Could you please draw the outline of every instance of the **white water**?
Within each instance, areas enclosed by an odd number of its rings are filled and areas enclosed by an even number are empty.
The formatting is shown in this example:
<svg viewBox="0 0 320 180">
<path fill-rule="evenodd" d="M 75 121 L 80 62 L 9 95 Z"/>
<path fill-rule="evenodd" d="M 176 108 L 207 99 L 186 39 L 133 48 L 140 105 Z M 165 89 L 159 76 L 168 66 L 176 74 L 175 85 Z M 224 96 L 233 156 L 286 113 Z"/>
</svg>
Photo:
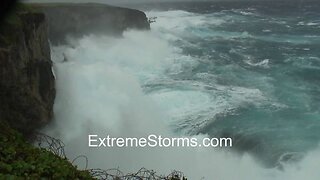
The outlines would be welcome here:
<svg viewBox="0 0 320 180">
<path fill-rule="evenodd" d="M 161 134 L 168 137 L 179 136 L 187 136 L 173 131 L 172 125 L 187 116 L 201 114 L 208 116 L 227 110 L 242 103 L 262 103 L 266 101 L 265 97 L 258 90 L 233 87 L 230 91 L 234 92 L 231 98 L 232 102 L 210 96 L 205 91 L 189 88 L 190 84 L 181 84 L 188 90 L 163 88 L 147 93 L 144 89 L 145 85 L 161 83 L 165 84 L 176 83 L 169 76 L 184 70 L 197 64 L 197 59 L 183 54 L 179 48 L 171 45 L 170 40 L 179 38 L 173 33 L 168 34 L 169 31 L 183 33 L 183 29 L 189 26 L 199 25 L 204 22 L 205 17 L 182 11 L 171 11 L 169 12 L 155 12 L 159 18 L 158 23 L 154 25 L 152 32 L 142 32 L 130 31 L 125 33 L 123 38 L 116 38 L 91 35 L 72 42 L 73 46 L 62 46 L 53 48 L 53 58 L 55 65 L 57 95 L 55 103 L 55 124 L 46 129 L 46 133 L 61 139 L 66 145 L 66 151 L 70 160 L 81 154 L 88 156 L 89 162 L 89 167 L 106 169 L 118 167 L 125 172 L 135 172 L 142 167 L 155 170 L 161 174 L 168 174 L 173 170 L 179 170 L 183 172 L 191 179 L 196 179 L 239 180 L 320 180 L 320 172 L 317 168 L 320 161 L 320 151 L 312 152 L 298 164 L 285 165 L 284 171 L 263 168 L 247 154 L 241 156 L 228 152 L 205 148 L 113 148 L 89 149 L 87 139 L 88 134 L 110 135 L 116 137 L 137 137 L 152 134 Z M 62 63 L 64 53 L 68 60 Z M 198 135 L 199 140 L 207 135 Z M 166 20 L 170 19 L 171 23 L 165 24 Z M 81 166 L 85 162 L 77 162 Z"/>
</svg>

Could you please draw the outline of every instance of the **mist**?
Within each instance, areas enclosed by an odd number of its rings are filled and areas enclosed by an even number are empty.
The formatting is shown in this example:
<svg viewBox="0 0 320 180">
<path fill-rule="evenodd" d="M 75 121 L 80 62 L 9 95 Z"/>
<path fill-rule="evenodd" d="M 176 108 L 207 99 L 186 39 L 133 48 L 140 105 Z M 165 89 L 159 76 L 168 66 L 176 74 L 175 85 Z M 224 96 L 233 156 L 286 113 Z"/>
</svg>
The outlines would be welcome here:
<svg viewBox="0 0 320 180">
<path fill-rule="evenodd" d="M 89 162 L 89 168 L 99 168 L 103 169 L 118 168 L 126 173 L 136 172 L 143 167 L 154 170 L 159 174 L 167 174 L 174 170 L 182 171 L 190 179 L 203 179 L 244 180 L 252 179 L 259 180 L 300 180 L 307 176 L 309 180 L 318 180 L 320 176 L 316 167 L 320 159 L 320 151 L 316 150 L 309 153 L 304 160 L 297 164 L 284 164 L 282 172 L 276 168 L 266 169 L 250 155 L 245 153 L 241 155 L 227 151 L 210 148 L 113 148 L 89 148 L 87 142 L 88 134 L 97 134 L 101 136 L 111 135 L 115 137 L 143 137 L 150 134 L 158 134 L 168 137 L 194 137 L 201 139 L 209 136 L 205 134 L 200 134 L 196 136 L 191 136 L 173 131 L 178 122 L 173 120 L 173 114 L 184 116 L 191 112 L 197 114 L 211 107 L 208 102 L 210 98 L 200 91 L 177 91 L 163 90 L 146 93 L 146 86 L 153 82 L 171 81 L 167 75 L 180 73 L 183 68 L 194 67 L 197 63 L 197 59 L 183 54 L 181 49 L 171 45 L 169 41 L 177 38 L 172 34 L 164 32 L 177 26 L 177 20 L 180 28 L 176 28 L 175 32 L 183 33 L 186 26 L 200 26 L 203 22 L 201 17 L 190 17 L 188 13 L 180 11 L 169 11 L 165 16 L 159 12 L 148 12 L 150 16 L 157 15 L 159 24 L 154 25 L 152 31 L 126 31 L 122 38 L 92 34 L 79 39 L 70 39 L 70 46 L 56 46 L 52 48 L 52 52 L 57 80 L 57 95 L 55 105 L 55 120 L 53 124 L 43 131 L 47 134 L 59 138 L 66 144 L 65 148 L 68 158 L 73 159 L 79 155 L 87 155 Z M 250 98 L 240 98 L 233 105 L 244 103 L 252 103 L 248 100 L 262 101 L 261 94 L 241 89 L 241 96 Z M 160 18 L 167 16 L 181 17 L 173 22 Z M 85 168 L 85 161 L 78 160 L 74 162 L 81 168 Z M 217 111 L 227 107 L 219 108 L 219 104 L 214 104 Z"/>
<path fill-rule="evenodd" d="M 69 45 L 57 46 L 52 47 L 52 58 L 54 62 L 54 70 L 57 78 L 56 83 L 57 95 L 54 109 L 55 121 L 43 131 L 48 135 L 61 139 L 66 145 L 65 150 L 69 159 L 73 159 L 80 155 L 88 157 L 89 168 L 99 168 L 103 169 L 118 168 L 126 173 L 136 172 L 143 167 L 154 170 L 160 174 L 167 174 L 174 170 L 182 171 L 190 179 L 213 178 L 225 180 L 300 180 L 306 177 L 310 180 L 318 180 L 320 176 L 317 167 L 320 157 L 320 150 L 316 149 L 308 153 L 303 160 L 297 163 L 285 163 L 281 164 L 282 169 L 275 168 L 266 168 L 254 157 L 248 153 L 238 154 L 225 150 L 209 148 L 104 148 L 95 149 L 89 148 L 87 139 L 89 134 L 97 134 L 102 137 L 109 135 L 116 137 L 144 137 L 150 134 L 156 134 L 168 137 L 194 137 L 201 139 L 210 135 L 201 133 L 194 135 L 183 131 L 176 130 L 191 124 L 190 128 L 196 128 L 203 123 L 202 119 L 194 118 L 195 122 L 191 122 L 187 125 L 180 121 L 189 115 L 214 117 L 218 114 L 222 114 L 229 110 L 243 108 L 247 105 L 258 106 L 262 104 L 274 104 L 260 90 L 233 86 L 229 92 L 226 87 L 218 85 L 211 89 L 226 88 L 225 93 L 232 98 L 218 97 L 214 99 L 201 90 L 204 84 L 192 84 L 192 88 L 187 87 L 178 88 L 173 90 L 169 88 L 151 89 L 147 87 L 161 85 L 165 87 L 177 83 L 170 75 L 174 76 L 186 69 L 193 69 L 199 63 L 199 59 L 183 53 L 183 50 L 171 43 L 173 41 L 184 41 L 177 34 L 187 34 L 189 27 L 202 27 L 206 21 L 202 14 L 194 14 L 180 10 L 160 12 L 146 12 L 149 17 L 158 17 L 157 22 L 152 25 L 151 31 L 137 31 L 129 30 L 123 33 L 123 37 L 115 37 L 104 35 L 89 34 L 79 39 L 69 39 Z M 224 20 L 211 18 L 211 25 L 223 24 Z M 84 161 L 78 160 L 74 162 L 81 168 L 85 168 Z M 239 39 L 249 37 L 248 33 L 239 33 Z M 94 1 L 111 4 L 116 1 Z M 232 39 L 238 34 L 233 34 L 228 38 Z M 200 31 L 200 36 L 209 35 Z M 185 82 L 178 82 L 182 87 Z M 254 66 L 260 64 L 250 64 Z"/>
<path fill-rule="evenodd" d="M 141 82 L 151 81 L 160 74 L 164 73 L 169 66 L 175 66 L 174 71 L 179 71 L 179 67 L 171 60 L 165 57 L 178 56 L 179 51 L 172 51 L 170 45 L 153 33 L 132 31 L 125 33 L 123 40 L 105 36 L 97 36 L 93 35 L 87 36 L 82 39 L 73 41 L 74 48 L 66 46 L 58 46 L 53 48 L 53 58 L 55 62 L 55 72 L 57 76 L 57 96 L 55 106 L 55 124 L 47 128 L 45 132 L 50 135 L 61 139 L 66 145 L 66 151 L 68 158 L 73 159 L 80 155 L 86 155 L 89 160 L 89 168 L 97 168 L 108 169 L 117 167 L 126 173 L 135 172 L 142 167 L 155 170 L 160 174 L 165 174 L 177 169 L 183 172 L 191 179 L 196 179 L 213 177 L 226 180 L 245 180 L 254 178 L 256 180 L 299 180 L 311 173 L 315 175 L 318 171 L 314 168 L 320 159 L 320 152 L 313 152 L 302 162 L 303 166 L 297 165 L 287 165 L 287 169 L 283 172 L 273 169 L 265 169 L 248 154 L 238 156 L 232 153 L 210 148 L 105 148 L 93 149 L 88 147 L 87 140 L 88 134 L 96 134 L 103 136 L 110 134 L 115 137 L 142 137 L 148 134 L 160 134 L 169 137 L 179 137 L 180 135 L 172 133 L 168 119 L 168 112 L 160 107 L 154 100 L 157 96 L 145 95 L 141 87 Z M 84 168 L 85 161 L 77 160 L 77 164 L 80 168 Z M 207 137 L 206 134 L 194 136 L 199 139 Z M 69 62 L 63 62 L 63 53 L 67 58 Z M 320 176 L 314 176 L 308 180 L 317 180 Z M 201 101 L 193 106 L 202 106 Z M 150 42 L 154 46 L 149 46 L 144 42 Z M 165 103 L 177 103 L 170 100 Z"/>
</svg>

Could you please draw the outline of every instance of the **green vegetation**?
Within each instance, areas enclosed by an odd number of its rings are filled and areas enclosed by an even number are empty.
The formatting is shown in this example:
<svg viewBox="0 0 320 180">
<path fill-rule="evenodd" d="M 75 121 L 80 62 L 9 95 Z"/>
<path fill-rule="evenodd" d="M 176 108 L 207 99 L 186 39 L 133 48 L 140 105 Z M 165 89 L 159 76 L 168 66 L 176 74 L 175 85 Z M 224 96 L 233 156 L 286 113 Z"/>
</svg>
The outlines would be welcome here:
<svg viewBox="0 0 320 180">
<path fill-rule="evenodd" d="M 12 12 L 9 12 L 5 21 L 7 24 L 14 25 L 18 26 L 22 24 L 20 18 L 18 16 L 19 13 L 32 12 L 36 12 L 36 9 L 33 8 L 25 4 L 21 3 L 17 3 L 15 7 L 10 11 Z"/>
<path fill-rule="evenodd" d="M 7 122 L 3 122 L 0 120 L 0 180 L 3 179 L 95 179 L 90 175 L 89 171 L 82 171 L 77 169 L 68 159 L 60 157 L 45 149 L 35 147 L 31 144 L 18 132 L 10 127 Z M 16 53 L 17 48 L 13 49 L 9 47 L 15 47 L 24 46 L 18 43 L 23 43 L 21 39 L 25 38 L 33 32 L 28 28 L 29 22 L 26 22 L 25 14 L 23 13 L 38 13 L 36 5 L 31 6 L 19 3 L 7 16 L 6 19 L 0 22 L 0 59 L 9 57 L 10 53 Z M 172 180 L 186 180 L 186 178 L 182 178 L 181 175 L 174 175 L 166 177 L 161 176 L 161 179 Z M 19 114 L 11 114 L 15 119 L 19 119 Z M 119 179 L 121 178 L 111 175 L 115 179 Z M 4 113 L 7 110 L 3 109 L 0 113 Z M 40 14 L 35 14 L 37 20 Z M 30 22 L 34 22 L 32 18 Z M 0 114 L 0 117 L 4 114 Z"/>
<path fill-rule="evenodd" d="M 19 133 L 12 129 L 5 123 L 0 123 L 1 130 L 0 133 L 0 179 L 39 179 L 43 178 L 50 179 L 93 179 L 90 175 L 88 171 L 80 171 L 67 160 L 60 157 L 44 149 L 37 148 L 28 143 Z"/>
<path fill-rule="evenodd" d="M 11 44 L 16 41 L 17 35 L 18 34 L 17 32 L 21 31 L 22 28 L 21 27 L 23 24 L 20 17 L 19 18 L 19 14 L 27 12 L 37 12 L 36 9 L 29 6 L 25 4 L 21 3 L 17 3 L 15 7 L 8 13 L 5 19 L 1 22 L 0 23 L 0 46 L 4 47 Z"/>
<path fill-rule="evenodd" d="M 5 27 L 7 25 L 18 27 L 22 25 L 21 18 L 20 20 L 19 15 L 20 13 L 33 12 L 37 12 L 35 8 L 33 8 L 28 5 L 21 3 L 17 3 L 15 7 L 11 9 L 11 10 L 7 15 L 5 19 L 1 24 L 1 27 Z"/>
</svg>

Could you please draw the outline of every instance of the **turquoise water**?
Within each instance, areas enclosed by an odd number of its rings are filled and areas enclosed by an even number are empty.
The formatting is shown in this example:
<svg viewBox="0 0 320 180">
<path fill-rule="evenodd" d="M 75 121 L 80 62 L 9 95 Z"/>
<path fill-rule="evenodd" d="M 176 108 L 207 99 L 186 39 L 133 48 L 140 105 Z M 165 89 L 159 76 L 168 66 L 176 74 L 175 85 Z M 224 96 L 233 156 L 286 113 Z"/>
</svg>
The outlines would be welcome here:
<svg viewBox="0 0 320 180">
<path fill-rule="evenodd" d="M 319 4 L 300 4 L 295 6 L 283 4 L 269 4 L 247 5 L 239 4 L 231 5 L 227 3 L 221 5 L 206 3 L 193 3 L 182 6 L 170 6 L 170 9 L 178 9 L 166 14 L 158 13 L 152 13 L 148 15 L 158 17 L 157 22 L 152 26 L 163 28 L 163 32 L 171 34 L 175 37 L 169 41 L 183 50 L 183 54 L 190 56 L 196 61 L 196 65 L 188 66 L 179 73 L 170 77 L 177 83 L 165 88 L 174 89 L 178 88 L 178 84 L 188 84 L 188 86 L 182 85 L 185 89 L 196 89 L 207 94 L 211 99 L 210 103 L 218 106 L 204 109 L 204 115 L 185 117 L 185 124 L 181 123 L 177 130 L 182 131 L 187 129 L 187 133 L 194 134 L 207 133 L 214 137 L 221 136 L 230 136 L 234 138 L 236 150 L 240 152 L 249 152 L 268 165 L 276 165 L 282 159 L 298 159 L 306 152 L 317 147 L 320 139 L 320 38 L 320 21 Z M 198 118 L 197 122 L 202 122 L 199 126 L 195 127 L 189 118 Z M 220 106 L 224 107 L 212 114 Z M 167 8 L 163 4 L 161 8 Z"/>
<path fill-rule="evenodd" d="M 172 3 L 141 7 L 149 17 L 157 17 L 156 22 L 151 24 L 151 31 L 127 30 L 122 37 L 112 37 L 108 35 L 89 34 L 81 38 L 70 41 L 70 45 L 52 47 L 57 93 L 54 110 L 55 120 L 53 124 L 43 131 L 48 134 L 60 139 L 66 144 L 65 150 L 68 157 L 72 159 L 80 154 L 86 155 L 89 160 L 88 168 L 111 169 L 117 167 L 124 172 L 136 172 L 142 167 L 155 170 L 160 174 L 166 174 L 174 169 L 182 171 L 191 179 L 244 180 L 318 180 L 320 155 L 319 147 L 320 135 L 320 91 L 320 16 L 318 4 L 293 4 L 203 3 Z M 184 137 L 201 139 L 205 137 L 233 137 L 233 147 L 220 149 L 199 147 L 195 148 L 104 148 L 96 149 L 87 147 L 88 134 L 109 135 L 113 137 L 145 137 L 151 134 L 158 134 L 168 137 Z M 79 162 L 80 168 L 84 164 Z M 68 60 L 64 63 L 65 56 Z"/>
</svg>

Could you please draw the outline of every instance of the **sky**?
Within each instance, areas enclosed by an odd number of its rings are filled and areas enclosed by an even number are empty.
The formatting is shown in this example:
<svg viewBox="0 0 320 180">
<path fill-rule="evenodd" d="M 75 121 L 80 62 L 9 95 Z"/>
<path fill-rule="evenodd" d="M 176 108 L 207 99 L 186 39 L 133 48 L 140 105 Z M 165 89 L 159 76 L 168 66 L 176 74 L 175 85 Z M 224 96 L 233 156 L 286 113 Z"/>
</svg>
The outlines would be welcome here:
<svg viewBox="0 0 320 180">
<path fill-rule="evenodd" d="M 114 5 L 121 4 L 132 3 L 136 3 L 153 2 L 162 2 L 185 1 L 215 1 L 213 0 L 21 0 L 24 2 L 38 2 L 42 3 L 53 2 L 65 2 L 82 3 L 90 2 L 95 3 L 104 3 Z"/>
<path fill-rule="evenodd" d="M 108 3 L 126 3 L 143 2 L 156 2 L 179 1 L 217 1 L 215 0 L 25 0 L 23 1 L 32 2 L 77 2 L 75 3 L 82 2 L 91 2 Z"/>
<path fill-rule="evenodd" d="M 185 1 L 242 1 L 240 0 L 22 0 L 25 2 L 39 2 L 43 3 L 48 2 L 72 2 L 76 3 L 91 2 L 99 3 L 114 4 L 132 3 L 147 2 L 164 2 Z M 267 0 L 256 0 L 257 1 L 269 1 Z M 255 1 L 255 0 L 251 0 L 251 1 Z M 280 1 L 282 0 L 278 0 Z M 288 1 L 290 0 L 286 0 Z"/>
<path fill-rule="evenodd" d="M 142 3 L 149 2 L 147 3 L 165 2 L 169 2 L 186 1 L 228 1 L 226 0 L 21 0 L 24 2 L 38 2 L 42 3 L 53 2 L 65 2 L 82 3 L 90 2 L 95 3 L 104 3 L 112 5 L 126 4 L 131 3 Z M 231 0 L 227 0 L 229 1 Z"/>
</svg>

